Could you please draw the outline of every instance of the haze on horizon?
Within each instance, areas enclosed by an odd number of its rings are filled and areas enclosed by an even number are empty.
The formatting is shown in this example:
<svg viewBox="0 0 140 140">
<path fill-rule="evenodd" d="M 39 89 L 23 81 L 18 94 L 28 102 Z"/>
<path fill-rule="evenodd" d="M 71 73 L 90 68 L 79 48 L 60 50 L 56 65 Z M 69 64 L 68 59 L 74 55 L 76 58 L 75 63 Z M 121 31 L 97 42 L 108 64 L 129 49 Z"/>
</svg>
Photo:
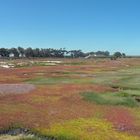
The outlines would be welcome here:
<svg viewBox="0 0 140 140">
<path fill-rule="evenodd" d="M 108 50 L 112 53 L 116 51 L 120 51 L 125 53 L 129 55 L 140 55 L 140 7 L 140 0 L 0 0 L 0 47 L 15 47 L 19 46 L 23 47 L 44 48 L 65 48 L 70 50 L 75 49 L 80 49 L 84 51 L 97 51 L 99 50 L 104 51 Z"/>
</svg>

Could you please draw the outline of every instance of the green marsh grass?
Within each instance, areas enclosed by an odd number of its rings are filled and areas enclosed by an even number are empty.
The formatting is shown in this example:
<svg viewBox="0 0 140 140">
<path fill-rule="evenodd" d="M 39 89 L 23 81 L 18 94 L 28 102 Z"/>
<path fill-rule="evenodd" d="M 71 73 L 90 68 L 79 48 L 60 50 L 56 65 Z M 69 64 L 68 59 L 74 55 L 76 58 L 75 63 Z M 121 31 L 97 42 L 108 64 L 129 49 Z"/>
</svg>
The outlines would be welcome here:
<svg viewBox="0 0 140 140">
<path fill-rule="evenodd" d="M 61 77 L 52 77 L 48 78 L 42 77 L 38 77 L 36 78 L 30 79 L 24 82 L 26 82 L 32 84 L 42 85 L 47 84 L 74 84 L 72 83 L 76 84 L 77 82 L 77 84 L 92 83 L 93 80 L 90 78 L 78 78 L 80 79 L 76 78 L 64 77 L 65 78 Z"/>
<path fill-rule="evenodd" d="M 134 96 L 136 95 L 131 93 L 130 94 L 130 90 L 128 91 L 122 91 L 111 93 L 96 93 L 92 92 L 82 93 L 81 94 L 86 101 L 94 102 L 98 104 L 105 105 L 119 105 L 131 107 L 135 107 L 140 106 L 140 104 L 136 101 Z M 140 94 L 138 95 L 137 93 L 137 96 L 140 96 Z"/>
</svg>

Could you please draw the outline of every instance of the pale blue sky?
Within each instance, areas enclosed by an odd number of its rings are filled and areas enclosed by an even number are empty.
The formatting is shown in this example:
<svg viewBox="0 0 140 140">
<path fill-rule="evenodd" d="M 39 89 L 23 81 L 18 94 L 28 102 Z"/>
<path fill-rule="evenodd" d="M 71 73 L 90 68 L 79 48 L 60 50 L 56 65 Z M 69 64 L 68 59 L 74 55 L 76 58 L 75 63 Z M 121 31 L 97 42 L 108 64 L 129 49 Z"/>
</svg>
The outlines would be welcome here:
<svg viewBox="0 0 140 140">
<path fill-rule="evenodd" d="M 15 47 L 20 46 L 25 47 L 56 48 L 77 49 L 81 49 L 84 51 L 92 51 L 103 50 L 101 51 L 109 50 L 110 52 L 121 51 L 127 53 L 127 54 L 138 55 L 140 54 L 140 0 L 0 0 L 0 47 Z"/>
</svg>

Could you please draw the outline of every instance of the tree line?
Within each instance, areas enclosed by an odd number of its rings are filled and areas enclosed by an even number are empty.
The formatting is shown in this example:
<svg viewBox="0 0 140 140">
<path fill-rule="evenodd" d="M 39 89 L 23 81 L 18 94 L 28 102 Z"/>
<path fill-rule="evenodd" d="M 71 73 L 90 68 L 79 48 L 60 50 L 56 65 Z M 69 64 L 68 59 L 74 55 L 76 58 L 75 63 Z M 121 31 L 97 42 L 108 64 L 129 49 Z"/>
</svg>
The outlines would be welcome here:
<svg viewBox="0 0 140 140">
<path fill-rule="evenodd" d="M 18 48 L 0 48 L 0 57 L 12 57 L 17 58 L 21 57 L 19 58 L 25 57 L 29 58 L 38 57 L 43 58 L 47 57 L 62 58 L 66 57 L 71 58 L 88 57 L 88 56 L 90 57 L 94 56 L 92 57 L 110 57 L 114 58 L 125 57 L 125 54 L 124 53 L 116 52 L 112 55 L 111 56 L 109 51 L 104 51 L 90 52 L 86 53 L 81 50 L 71 50 L 69 51 L 64 48 L 57 49 L 49 48 L 31 48 L 31 47 L 24 49 L 26 48 L 20 47 L 16 47 Z"/>
</svg>

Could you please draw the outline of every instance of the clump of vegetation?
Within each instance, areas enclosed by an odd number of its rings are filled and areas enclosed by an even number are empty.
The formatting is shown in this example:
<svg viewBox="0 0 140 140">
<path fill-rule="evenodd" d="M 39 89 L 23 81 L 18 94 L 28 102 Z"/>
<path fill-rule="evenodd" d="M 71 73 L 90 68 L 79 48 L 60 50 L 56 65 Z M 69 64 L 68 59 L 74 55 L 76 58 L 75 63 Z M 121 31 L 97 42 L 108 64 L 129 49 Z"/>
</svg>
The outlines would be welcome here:
<svg viewBox="0 0 140 140">
<path fill-rule="evenodd" d="M 110 105 L 121 105 L 131 107 L 135 107 L 140 105 L 135 98 L 135 94 L 133 94 L 127 91 L 118 91 L 120 92 L 108 93 L 97 93 L 89 92 L 80 94 L 84 97 L 84 99 L 88 101 L 97 103 L 98 104 L 105 105 L 103 104 Z"/>
<path fill-rule="evenodd" d="M 126 56 L 126 54 L 124 53 L 119 52 L 115 52 L 111 57 L 111 60 L 115 60 L 119 58 L 125 58 Z"/>
<path fill-rule="evenodd" d="M 40 128 L 38 130 L 41 134 L 45 135 L 56 136 L 54 137 L 58 140 L 107 140 L 111 139 L 120 140 L 136 140 L 140 139 L 136 136 L 131 136 L 126 133 L 119 132 L 114 129 L 111 123 L 107 122 L 107 121 L 95 118 L 88 119 L 84 119 L 82 118 L 80 119 L 74 120 L 63 122 L 65 123 L 58 123 L 54 124 L 49 128 L 48 129 Z"/>
</svg>

